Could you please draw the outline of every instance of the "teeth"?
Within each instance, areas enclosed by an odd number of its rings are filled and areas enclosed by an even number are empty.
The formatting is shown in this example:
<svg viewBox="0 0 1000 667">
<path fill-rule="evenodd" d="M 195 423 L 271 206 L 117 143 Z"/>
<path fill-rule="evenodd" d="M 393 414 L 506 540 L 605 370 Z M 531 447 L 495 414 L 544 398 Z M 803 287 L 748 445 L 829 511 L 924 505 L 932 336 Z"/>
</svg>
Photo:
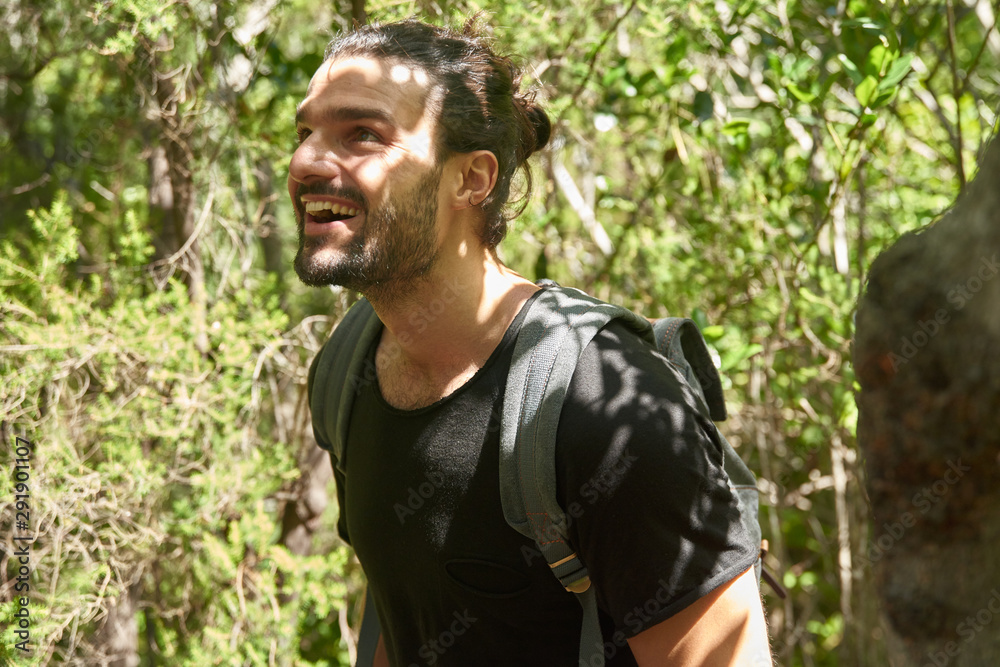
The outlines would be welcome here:
<svg viewBox="0 0 1000 667">
<path fill-rule="evenodd" d="M 351 207 L 342 205 L 327 201 L 308 201 L 303 204 L 307 213 L 314 213 L 325 210 L 330 210 L 333 215 L 345 215 L 353 217 L 359 214 L 361 210 Z"/>
</svg>

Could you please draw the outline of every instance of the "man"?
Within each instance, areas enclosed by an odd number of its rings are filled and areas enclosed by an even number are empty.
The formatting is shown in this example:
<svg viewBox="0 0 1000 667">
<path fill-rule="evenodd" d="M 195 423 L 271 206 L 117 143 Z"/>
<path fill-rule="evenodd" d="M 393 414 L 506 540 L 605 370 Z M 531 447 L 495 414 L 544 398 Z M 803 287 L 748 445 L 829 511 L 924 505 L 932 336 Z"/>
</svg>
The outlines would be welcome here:
<svg viewBox="0 0 1000 667">
<path fill-rule="evenodd" d="M 541 560 L 522 556 L 529 541 L 504 523 L 498 486 L 498 444 L 504 385 L 521 313 L 540 288 L 504 266 L 494 251 L 506 231 L 512 177 L 550 137 L 548 116 L 520 88 L 519 72 L 509 59 L 497 56 L 470 23 L 462 34 L 408 21 L 362 28 L 332 43 L 297 112 L 299 145 L 290 163 L 289 192 L 297 213 L 301 245 L 294 264 L 301 279 L 309 285 L 339 284 L 364 294 L 383 326 L 370 351 L 372 381 L 356 385 L 347 441 L 346 474 L 336 474 L 341 511 L 339 531 L 355 550 L 368 578 L 382 628 L 377 661 L 394 665 L 577 665 L 581 609 Z M 666 362 L 628 331 L 613 324 L 600 333 L 581 358 L 560 418 L 556 466 L 561 501 L 584 508 L 569 530 L 597 588 L 608 665 L 770 665 L 764 618 L 753 568 L 758 552 L 738 523 L 738 511 L 703 417 Z"/>
</svg>

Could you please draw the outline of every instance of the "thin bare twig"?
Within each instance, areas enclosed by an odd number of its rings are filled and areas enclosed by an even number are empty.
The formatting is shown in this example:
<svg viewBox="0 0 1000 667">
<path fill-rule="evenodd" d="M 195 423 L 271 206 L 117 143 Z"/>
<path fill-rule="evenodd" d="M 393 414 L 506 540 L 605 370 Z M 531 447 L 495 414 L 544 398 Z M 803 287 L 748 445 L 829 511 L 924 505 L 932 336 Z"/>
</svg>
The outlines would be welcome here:
<svg viewBox="0 0 1000 667">
<path fill-rule="evenodd" d="M 948 27 L 947 32 L 950 59 L 949 63 L 952 76 L 952 93 L 956 108 L 954 143 L 955 157 L 959 182 L 959 193 L 963 192 L 966 185 L 963 150 L 964 144 L 961 119 L 961 78 L 958 72 L 958 63 L 956 51 L 956 43 L 954 5 L 953 0 L 946 2 Z"/>
<path fill-rule="evenodd" d="M 566 111 L 577 106 L 578 99 L 585 89 L 594 73 L 599 56 L 612 36 L 616 34 L 619 26 L 637 5 L 637 0 L 632 0 L 624 12 L 619 16 L 616 19 L 604 34 L 588 60 L 587 72 L 571 96 L 570 102 L 564 109 L 556 121 L 555 125 L 561 124 Z"/>
</svg>

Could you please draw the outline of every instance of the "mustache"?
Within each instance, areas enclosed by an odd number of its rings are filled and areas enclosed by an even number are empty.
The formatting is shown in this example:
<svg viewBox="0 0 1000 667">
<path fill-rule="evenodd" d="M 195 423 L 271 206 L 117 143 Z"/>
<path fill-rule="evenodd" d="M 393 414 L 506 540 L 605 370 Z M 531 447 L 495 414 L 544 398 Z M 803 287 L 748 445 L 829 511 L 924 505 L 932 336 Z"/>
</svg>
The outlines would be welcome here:
<svg viewBox="0 0 1000 667">
<path fill-rule="evenodd" d="M 368 210 L 368 199 L 361 190 L 355 187 L 345 186 L 338 187 L 325 183 L 316 183 L 314 184 L 302 184 L 297 188 L 294 204 L 300 214 L 304 213 L 304 204 L 301 198 L 305 195 L 317 195 L 334 197 L 350 201 L 364 212 Z"/>
</svg>

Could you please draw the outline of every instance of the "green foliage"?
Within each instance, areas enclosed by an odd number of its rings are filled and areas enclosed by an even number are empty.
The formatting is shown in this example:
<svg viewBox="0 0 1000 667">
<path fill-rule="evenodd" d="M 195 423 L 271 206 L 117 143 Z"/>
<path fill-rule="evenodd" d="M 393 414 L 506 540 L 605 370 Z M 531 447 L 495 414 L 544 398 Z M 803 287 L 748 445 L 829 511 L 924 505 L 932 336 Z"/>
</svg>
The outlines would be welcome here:
<svg viewBox="0 0 1000 667">
<path fill-rule="evenodd" d="M 280 532 L 274 497 L 299 475 L 292 443 L 260 438 L 261 400 L 255 393 L 254 365 L 270 346 L 280 345 L 287 320 L 273 298 L 262 300 L 247 289 L 228 290 L 208 310 L 210 354 L 201 353 L 195 344 L 196 310 L 179 282 L 163 290 L 152 289 L 150 276 L 134 265 L 149 255 L 149 236 L 126 214 L 125 262 L 109 264 L 105 275 L 78 282 L 69 279 L 78 239 L 65 194 L 58 195 L 51 208 L 31 213 L 34 232 L 21 259 L 5 242 L 0 277 L 4 315 L 0 383 L 5 419 L 37 445 L 32 463 L 32 504 L 39 538 L 35 545 L 32 635 L 37 655 L 87 655 L 87 650 L 66 628 L 96 624 L 101 607 L 138 584 L 156 604 L 141 615 L 158 656 L 173 665 L 201 665 L 219 660 L 264 664 L 277 647 L 285 656 L 298 650 L 293 640 L 307 616 L 320 624 L 335 618 L 349 591 L 343 575 L 347 555 L 341 546 L 322 556 L 293 556 L 277 543 Z M 298 593 L 300 605 L 278 600 Z"/>
</svg>

